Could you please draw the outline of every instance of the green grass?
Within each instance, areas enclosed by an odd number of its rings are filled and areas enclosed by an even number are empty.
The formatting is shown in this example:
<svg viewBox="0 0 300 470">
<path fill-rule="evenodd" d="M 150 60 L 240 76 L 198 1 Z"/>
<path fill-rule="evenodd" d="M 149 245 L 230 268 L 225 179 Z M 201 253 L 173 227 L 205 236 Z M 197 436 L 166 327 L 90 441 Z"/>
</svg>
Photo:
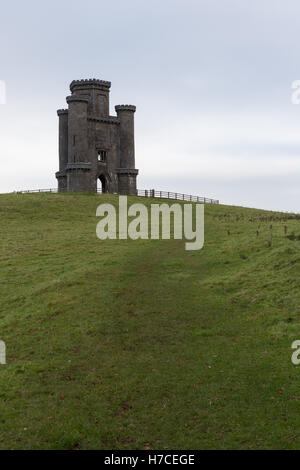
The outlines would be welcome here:
<svg viewBox="0 0 300 470">
<path fill-rule="evenodd" d="M 0 338 L 6 342 L 8 364 L 0 366 L 0 449 L 285 449 L 300 448 L 300 368 L 291 363 L 291 342 L 300 338 L 300 240 L 300 221 L 297 216 L 237 207 L 205 205 L 205 245 L 201 251 L 184 251 L 184 241 L 100 240 L 96 238 L 96 206 L 102 202 L 118 203 L 117 197 L 82 194 L 16 194 L 0 196 L 1 236 Z M 150 204 L 154 200 L 138 198 L 139 202 Z M 132 196 L 128 203 L 137 202 Z"/>
</svg>

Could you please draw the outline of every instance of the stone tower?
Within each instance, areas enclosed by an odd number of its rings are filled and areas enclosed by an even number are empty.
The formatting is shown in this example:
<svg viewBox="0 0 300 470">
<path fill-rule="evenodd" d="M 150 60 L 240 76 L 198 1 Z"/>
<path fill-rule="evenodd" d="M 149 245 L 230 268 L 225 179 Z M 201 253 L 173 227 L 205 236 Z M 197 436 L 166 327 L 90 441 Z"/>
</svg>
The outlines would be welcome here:
<svg viewBox="0 0 300 470">
<path fill-rule="evenodd" d="M 101 181 L 103 192 L 130 195 L 136 195 L 136 179 L 138 171 L 135 167 L 134 132 L 134 115 L 136 107 L 132 105 L 121 105 L 115 106 L 117 116 L 109 116 L 109 100 L 110 82 L 96 79 L 74 80 L 70 85 L 71 95 L 66 98 L 68 109 L 61 109 L 57 111 L 59 118 L 59 170 L 56 174 L 59 191 L 97 191 L 97 181 Z"/>
</svg>

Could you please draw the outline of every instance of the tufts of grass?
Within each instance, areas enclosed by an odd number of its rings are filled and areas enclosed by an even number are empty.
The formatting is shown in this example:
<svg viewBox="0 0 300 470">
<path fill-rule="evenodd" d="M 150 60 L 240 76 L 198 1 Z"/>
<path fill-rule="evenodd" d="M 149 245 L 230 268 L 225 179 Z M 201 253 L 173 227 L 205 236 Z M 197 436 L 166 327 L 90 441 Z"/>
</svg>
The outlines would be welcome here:
<svg viewBox="0 0 300 470">
<path fill-rule="evenodd" d="M 7 366 L 0 366 L 0 449 L 278 449 L 299 449 L 299 371 L 291 362 L 291 343 L 300 335 L 299 279 L 300 245 L 287 237 L 299 232 L 299 215 L 217 205 L 205 205 L 205 244 L 203 250 L 187 252 L 182 240 L 113 240 L 101 241 L 96 238 L 96 206 L 103 202 L 118 205 L 117 196 L 82 194 L 15 194 L 0 196 L 1 232 L 0 338 L 7 343 Z M 143 202 L 149 205 L 153 200 L 130 197 L 128 203 Z"/>
</svg>

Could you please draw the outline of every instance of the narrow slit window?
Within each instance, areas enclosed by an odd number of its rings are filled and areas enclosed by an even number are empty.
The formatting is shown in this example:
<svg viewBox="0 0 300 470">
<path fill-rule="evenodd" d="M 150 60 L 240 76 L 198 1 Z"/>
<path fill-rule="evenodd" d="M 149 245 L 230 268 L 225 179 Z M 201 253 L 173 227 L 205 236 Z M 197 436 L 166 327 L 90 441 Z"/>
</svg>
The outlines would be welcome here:
<svg viewBox="0 0 300 470">
<path fill-rule="evenodd" d="M 103 150 L 98 150 L 98 161 L 101 162 L 106 162 L 107 156 L 107 151 Z"/>
</svg>

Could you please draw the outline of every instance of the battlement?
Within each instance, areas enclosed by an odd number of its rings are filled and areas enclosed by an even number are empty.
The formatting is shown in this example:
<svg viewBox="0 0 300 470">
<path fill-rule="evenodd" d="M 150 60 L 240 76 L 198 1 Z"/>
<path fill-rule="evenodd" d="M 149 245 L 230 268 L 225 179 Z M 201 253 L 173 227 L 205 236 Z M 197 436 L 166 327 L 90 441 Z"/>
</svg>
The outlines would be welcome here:
<svg viewBox="0 0 300 470">
<path fill-rule="evenodd" d="M 68 114 L 68 109 L 58 109 L 57 111 L 57 115 L 59 116 L 61 115 Z"/>
<path fill-rule="evenodd" d="M 70 85 L 70 89 L 72 93 L 73 93 L 75 89 L 79 89 L 96 88 L 103 90 L 109 91 L 109 90 L 111 86 L 111 82 L 93 78 L 94 79 L 89 79 L 73 80 Z"/>
<path fill-rule="evenodd" d="M 100 117 L 91 115 L 88 115 L 87 117 L 88 121 L 102 122 L 103 123 L 114 124 L 118 125 L 120 124 L 120 120 L 117 117 L 113 116 L 109 116 L 105 118 Z"/>
<path fill-rule="evenodd" d="M 115 106 L 115 110 L 116 112 L 121 111 L 128 111 L 135 112 L 136 110 L 136 106 L 128 104 L 124 104 L 122 105 L 117 105 Z"/>
</svg>

